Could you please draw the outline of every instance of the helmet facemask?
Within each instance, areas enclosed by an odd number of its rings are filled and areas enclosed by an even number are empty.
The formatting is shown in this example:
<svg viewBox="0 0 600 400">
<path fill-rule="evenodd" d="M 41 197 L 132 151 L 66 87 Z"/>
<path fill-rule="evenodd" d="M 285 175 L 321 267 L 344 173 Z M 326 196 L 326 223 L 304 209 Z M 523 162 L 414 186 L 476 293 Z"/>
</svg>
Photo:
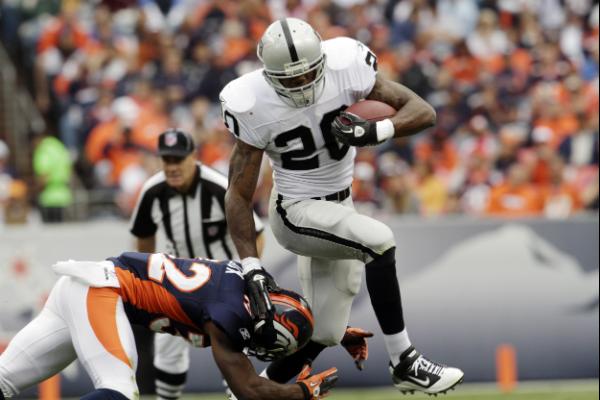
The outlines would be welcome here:
<svg viewBox="0 0 600 400">
<path fill-rule="evenodd" d="M 315 103 L 322 93 L 324 86 L 325 60 L 325 56 L 323 53 L 318 60 L 310 64 L 304 59 L 294 63 L 285 64 L 285 71 L 275 71 L 269 70 L 265 67 L 263 73 L 267 81 L 274 89 L 286 104 L 299 108 L 309 106 Z M 285 85 L 285 81 L 294 79 L 309 74 L 314 74 L 314 78 L 309 83 L 299 86 L 291 87 Z"/>
</svg>

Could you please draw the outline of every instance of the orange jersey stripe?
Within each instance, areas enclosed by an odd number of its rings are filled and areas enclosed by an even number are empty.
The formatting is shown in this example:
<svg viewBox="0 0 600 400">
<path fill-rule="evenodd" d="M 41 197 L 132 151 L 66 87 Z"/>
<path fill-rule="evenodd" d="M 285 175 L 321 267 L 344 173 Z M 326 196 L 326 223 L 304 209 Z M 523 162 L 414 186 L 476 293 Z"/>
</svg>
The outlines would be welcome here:
<svg viewBox="0 0 600 400">
<path fill-rule="evenodd" d="M 147 280 L 143 280 L 137 277 L 131 271 L 116 267 L 115 269 L 120 285 L 120 294 L 124 301 L 130 303 L 136 308 L 144 310 L 148 312 L 161 314 L 192 327 L 199 329 L 192 321 L 183 310 L 177 299 L 162 286 L 152 281 Z"/>
<path fill-rule="evenodd" d="M 291 306 L 299 310 L 303 314 L 306 319 L 310 321 L 312 327 L 314 325 L 313 316 L 311 311 L 306 307 L 295 299 L 285 295 L 273 293 L 269 295 L 273 303 L 279 302 L 283 304 Z"/>
<path fill-rule="evenodd" d="M 116 315 L 116 309 L 119 296 L 117 289 L 111 288 L 96 288 L 90 287 L 87 296 L 87 307 L 88 319 L 93 330 L 98 340 L 107 351 L 118 359 L 122 361 L 132 369 L 132 365 L 126 353 L 120 340 L 117 324 Z"/>
</svg>

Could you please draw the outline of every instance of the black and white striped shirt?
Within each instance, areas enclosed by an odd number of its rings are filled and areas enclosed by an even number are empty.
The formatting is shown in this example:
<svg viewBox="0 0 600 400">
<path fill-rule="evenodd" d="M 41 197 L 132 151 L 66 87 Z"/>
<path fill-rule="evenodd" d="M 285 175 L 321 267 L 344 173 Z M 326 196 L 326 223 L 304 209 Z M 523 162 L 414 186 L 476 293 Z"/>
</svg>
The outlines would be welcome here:
<svg viewBox="0 0 600 400">
<path fill-rule="evenodd" d="M 200 257 L 215 259 L 239 259 L 227 227 L 224 206 L 224 199 L 227 186 L 227 178 L 210 167 L 197 163 L 197 172 L 188 193 L 180 194 L 167 184 L 164 172 L 159 172 L 147 180 L 142 189 L 132 216 L 130 232 L 139 239 L 154 236 L 160 227 L 164 230 L 166 241 L 166 249 L 159 250 L 176 256 L 189 258 Z M 263 225 L 258 215 L 254 214 L 255 225 L 258 234 L 263 230 Z"/>
</svg>

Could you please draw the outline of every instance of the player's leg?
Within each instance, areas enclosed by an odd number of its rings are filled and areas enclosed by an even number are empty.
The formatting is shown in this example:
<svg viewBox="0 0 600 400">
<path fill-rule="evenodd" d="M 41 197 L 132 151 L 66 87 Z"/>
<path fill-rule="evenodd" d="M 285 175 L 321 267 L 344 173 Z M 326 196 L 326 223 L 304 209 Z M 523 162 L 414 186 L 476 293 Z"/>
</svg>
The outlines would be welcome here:
<svg viewBox="0 0 600 400">
<path fill-rule="evenodd" d="M 362 279 L 363 265 L 360 261 L 352 260 L 335 260 L 312 257 L 298 256 L 298 264 L 299 276 L 303 292 L 313 311 L 315 325 L 312 340 L 327 346 L 333 346 L 338 345 L 343 337 L 347 327 L 350 315 L 353 299 L 359 291 Z"/>
<path fill-rule="evenodd" d="M 190 361 L 189 357 L 190 345 L 185 339 L 167 334 L 156 333 L 154 341 L 154 349 L 155 353 L 154 360 L 155 378 L 156 392 L 158 399 L 174 400 L 180 397 L 185 385 L 187 372 L 189 368 Z"/>
<path fill-rule="evenodd" d="M 54 287 L 41 313 L 13 337 L 8 346 L 0 356 L 0 393 L 8 398 L 16 395 L 26 388 L 34 385 L 58 373 L 76 359 L 76 354 L 71 342 L 70 331 L 60 315 L 60 310 L 55 307 L 58 297 L 63 295 L 61 288 L 66 278 L 61 278 Z"/>
<path fill-rule="evenodd" d="M 328 259 L 349 259 L 360 260 L 366 263 L 366 283 L 376 316 L 384 334 L 393 363 L 397 364 L 402 353 L 409 348 L 411 344 L 405 329 L 399 286 L 396 274 L 395 257 L 395 245 L 393 235 L 389 227 L 377 220 L 360 214 L 353 208 L 351 199 L 347 199 L 343 204 L 328 201 L 310 200 L 291 202 L 272 197 L 270 222 L 275 236 L 285 248 L 297 254 Z"/>
<path fill-rule="evenodd" d="M 431 367 L 423 370 L 436 371 L 435 375 L 425 379 L 418 378 L 409 385 L 414 389 L 434 393 L 445 391 L 461 381 L 463 372 L 455 368 L 442 367 L 419 356 L 415 358 L 410 340 L 405 327 L 399 286 L 396 274 L 395 255 L 395 242 L 390 228 L 375 219 L 359 214 L 354 210 L 350 197 L 342 203 L 315 200 L 295 201 L 284 200 L 274 195 L 271 199 L 271 215 L 270 222 L 275 236 L 283 246 L 297 254 L 323 258 L 352 259 L 362 260 L 366 265 L 366 283 L 377 319 L 384 334 L 384 339 L 390 357 L 395 384 L 401 390 L 406 388 L 402 385 L 406 380 L 403 371 L 409 371 L 406 360 L 417 362 L 424 359 Z M 422 370 L 415 368 L 414 373 Z"/>
<path fill-rule="evenodd" d="M 91 288 L 71 279 L 69 287 L 69 297 L 65 296 L 60 305 L 63 310 L 63 315 L 71 333 L 73 344 L 79 360 L 88 373 L 96 390 L 106 389 L 118 392 L 130 400 L 139 397 L 135 376 L 135 372 L 137 364 L 137 353 L 130 323 L 126 316 L 122 300 L 118 293 L 118 289 L 110 288 Z M 108 392 L 99 392 L 94 395 L 101 395 Z"/>
<path fill-rule="evenodd" d="M 311 306 L 314 317 L 314 331 L 311 341 L 304 347 L 292 355 L 281 360 L 276 361 L 270 364 L 266 373 L 269 378 L 280 383 L 286 382 L 298 374 L 306 363 L 310 363 L 327 347 L 339 344 L 345 332 L 349 318 L 353 299 L 360 289 L 363 267 L 362 263 L 355 260 L 330 260 L 298 256 L 298 262 L 299 276 L 304 295 Z"/>
</svg>

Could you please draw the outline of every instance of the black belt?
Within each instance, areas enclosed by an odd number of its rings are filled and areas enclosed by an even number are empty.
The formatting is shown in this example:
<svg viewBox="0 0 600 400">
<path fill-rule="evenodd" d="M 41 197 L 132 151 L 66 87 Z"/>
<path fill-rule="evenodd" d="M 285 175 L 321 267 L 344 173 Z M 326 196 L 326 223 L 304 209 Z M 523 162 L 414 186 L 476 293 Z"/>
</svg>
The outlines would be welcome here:
<svg viewBox="0 0 600 400">
<path fill-rule="evenodd" d="M 338 192 L 329 194 L 325 196 L 317 197 L 316 197 L 311 198 L 317 200 L 336 201 L 341 202 L 343 201 L 350 196 L 351 191 L 350 187 L 348 187 Z"/>
</svg>

